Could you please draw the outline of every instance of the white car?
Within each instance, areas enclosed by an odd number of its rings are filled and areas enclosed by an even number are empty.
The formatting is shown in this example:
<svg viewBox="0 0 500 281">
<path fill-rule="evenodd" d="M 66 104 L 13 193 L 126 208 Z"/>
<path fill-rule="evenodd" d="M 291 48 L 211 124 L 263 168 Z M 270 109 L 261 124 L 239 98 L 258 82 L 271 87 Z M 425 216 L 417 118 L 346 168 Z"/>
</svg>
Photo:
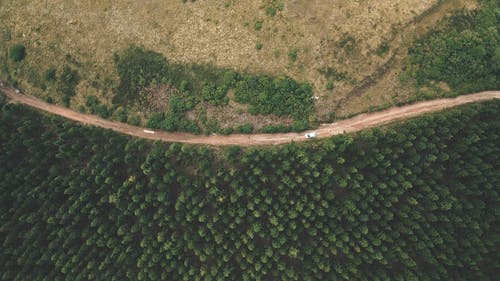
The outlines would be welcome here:
<svg viewBox="0 0 500 281">
<path fill-rule="evenodd" d="M 305 138 L 309 139 L 310 138 L 315 138 L 317 136 L 316 132 L 308 132 L 310 133 L 306 133 L 305 136 L 304 134 Z"/>
</svg>

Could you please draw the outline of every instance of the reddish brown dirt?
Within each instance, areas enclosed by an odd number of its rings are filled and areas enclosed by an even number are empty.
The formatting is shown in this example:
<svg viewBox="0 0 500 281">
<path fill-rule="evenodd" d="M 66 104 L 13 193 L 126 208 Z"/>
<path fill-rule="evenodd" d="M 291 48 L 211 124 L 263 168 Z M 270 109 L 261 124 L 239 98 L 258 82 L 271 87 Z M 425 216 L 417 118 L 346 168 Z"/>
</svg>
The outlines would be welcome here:
<svg viewBox="0 0 500 281">
<path fill-rule="evenodd" d="M 117 132 L 146 139 L 195 144 L 202 144 L 218 146 L 225 145 L 253 146 L 258 145 L 271 145 L 294 142 L 306 141 L 303 133 L 259 134 L 245 135 L 241 134 L 204 136 L 185 133 L 157 131 L 153 134 L 144 132 L 145 128 L 138 127 L 118 122 L 103 119 L 93 115 L 84 114 L 65 108 L 47 103 L 35 97 L 16 92 L 13 87 L 0 86 L 1 90 L 14 102 L 22 103 L 84 124 L 110 129 Z M 316 130 L 318 138 L 326 138 L 338 134 L 354 132 L 413 117 L 426 113 L 433 112 L 468 103 L 500 98 L 500 91 L 488 91 L 446 99 L 440 99 L 422 102 L 400 107 L 396 107 L 373 113 L 362 114 L 352 118 L 333 123 L 323 124 Z"/>
</svg>

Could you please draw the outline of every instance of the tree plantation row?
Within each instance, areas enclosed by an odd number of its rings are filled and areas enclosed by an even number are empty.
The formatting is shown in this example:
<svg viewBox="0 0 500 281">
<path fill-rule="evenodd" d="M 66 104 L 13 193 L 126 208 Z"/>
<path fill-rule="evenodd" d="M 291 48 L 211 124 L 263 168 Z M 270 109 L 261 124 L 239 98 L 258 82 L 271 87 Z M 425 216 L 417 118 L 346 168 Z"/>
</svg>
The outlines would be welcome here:
<svg viewBox="0 0 500 281">
<path fill-rule="evenodd" d="M 82 126 L 17 105 L 3 105 L 0 117 L 0 280 L 494 280 L 500 268 L 500 214 L 499 210 L 500 168 L 500 101 L 469 105 L 380 130 L 370 130 L 354 136 L 341 136 L 315 143 L 244 149 L 236 147 L 216 149 L 200 146 L 148 142 L 123 136 L 110 131 Z"/>
</svg>

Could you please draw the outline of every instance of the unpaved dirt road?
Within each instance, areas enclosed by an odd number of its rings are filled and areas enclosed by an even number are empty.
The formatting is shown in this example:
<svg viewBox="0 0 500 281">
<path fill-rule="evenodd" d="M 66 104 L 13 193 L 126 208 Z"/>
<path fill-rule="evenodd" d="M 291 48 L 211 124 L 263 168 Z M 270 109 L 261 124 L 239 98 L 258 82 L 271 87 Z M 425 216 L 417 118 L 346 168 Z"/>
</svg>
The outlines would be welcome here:
<svg viewBox="0 0 500 281">
<path fill-rule="evenodd" d="M 31 106 L 84 124 L 110 129 L 117 132 L 146 139 L 195 144 L 204 144 L 217 146 L 222 145 L 237 145 L 241 146 L 270 145 L 303 141 L 307 140 L 302 133 L 258 134 L 246 135 L 242 134 L 222 135 L 213 135 L 207 136 L 184 133 L 156 131 L 152 133 L 144 132 L 145 128 L 138 127 L 118 122 L 103 119 L 93 115 L 83 114 L 70 109 L 47 103 L 35 97 L 16 92 L 14 88 L 0 85 L 1 90 L 10 98 L 12 102 L 16 102 Z M 395 107 L 382 111 L 364 114 L 349 119 L 327 124 L 323 124 L 316 130 L 318 138 L 326 138 L 338 134 L 354 132 L 413 117 L 426 113 L 433 112 L 468 103 L 500 98 L 500 91 L 489 91 L 446 99 L 440 99 L 422 102 L 400 107 Z"/>
</svg>

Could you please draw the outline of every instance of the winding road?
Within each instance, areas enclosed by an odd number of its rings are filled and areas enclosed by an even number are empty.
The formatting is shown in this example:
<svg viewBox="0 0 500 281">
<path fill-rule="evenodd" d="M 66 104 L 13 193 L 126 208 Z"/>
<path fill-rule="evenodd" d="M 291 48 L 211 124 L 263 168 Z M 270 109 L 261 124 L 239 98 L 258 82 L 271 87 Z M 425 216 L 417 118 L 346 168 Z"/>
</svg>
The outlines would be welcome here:
<svg viewBox="0 0 500 281">
<path fill-rule="evenodd" d="M 85 124 L 113 130 L 117 132 L 146 139 L 195 144 L 202 144 L 218 146 L 223 145 L 253 146 L 258 145 L 272 145 L 294 142 L 307 141 L 303 133 L 254 134 L 212 135 L 208 136 L 185 133 L 157 131 L 153 133 L 145 128 L 133 126 L 123 123 L 103 119 L 97 116 L 80 113 L 67 108 L 47 103 L 37 98 L 17 92 L 15 88 L 1 85 L 0 89 L 9 97 L 11 101 L 27 105 L 39 109 Z M 321 124 L 318 129 L 314 130 L 317 134 L 317 138 L 327 138 L 338 134 L 354 132 L 417 116 L 426 113 L 433 112 L 468 103 L 496 99 L 500 99 L 500 91 L 488 91 L 451 98 L 431 100 L 371 113 L 361 114 L 349 119 L 327 124 Z"/>
</svg>

